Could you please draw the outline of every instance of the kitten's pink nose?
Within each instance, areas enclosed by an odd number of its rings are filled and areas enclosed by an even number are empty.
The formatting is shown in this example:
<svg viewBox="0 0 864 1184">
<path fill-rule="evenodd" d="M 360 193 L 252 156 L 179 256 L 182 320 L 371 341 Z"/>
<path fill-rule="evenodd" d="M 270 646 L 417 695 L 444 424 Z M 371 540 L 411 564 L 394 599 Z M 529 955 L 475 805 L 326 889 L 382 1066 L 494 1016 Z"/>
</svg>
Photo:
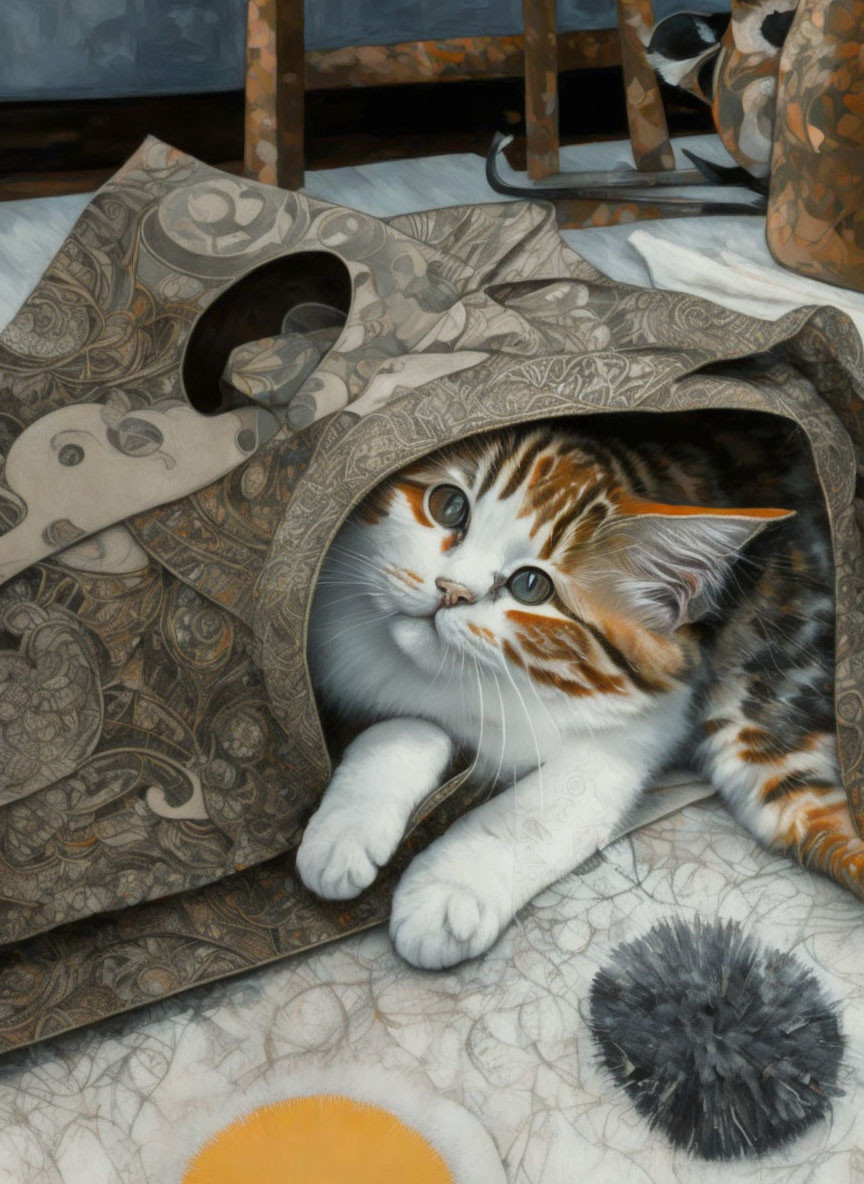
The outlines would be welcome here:
<svg viewBox="0 0 864 1184">
<path fill-rule="evenodd" d="M 442 594 L 442 606 L 451 607 L 461 603 L 470 604 L 475 603 L 475 597 L 467 587 L 453 581 L 439 577 L 435 582 L 436 587 Z"/>
</svg>

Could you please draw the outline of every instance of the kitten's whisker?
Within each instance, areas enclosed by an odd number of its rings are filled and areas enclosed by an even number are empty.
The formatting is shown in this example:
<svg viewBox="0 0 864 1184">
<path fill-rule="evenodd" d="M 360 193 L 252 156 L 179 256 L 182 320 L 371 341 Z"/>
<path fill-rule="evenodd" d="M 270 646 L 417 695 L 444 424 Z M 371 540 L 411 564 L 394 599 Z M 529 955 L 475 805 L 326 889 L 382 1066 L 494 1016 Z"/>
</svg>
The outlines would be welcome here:
<svg viewBox="0 0 864 1184">
<path fill-rule="evenodd" d="M 357 565 L 362 566 L 378 566 L 376 556 L 355 552 L 341 544 L 336 544 L 327 555 L 327 563 L 335 562 L 355 569 Z"/>
<path fill-rule="evenodd" d="M 560 743 L 562 739 L 560 730 L 556 721 L 552 715 L 543 698 L 535 684 L 533 679 L 528 679 L 528 685 L 547 717 Z M 568 705 L 573 709 L 574 705 L 568 700 Z"/>
<path fill-rule="evenodd" d="M 448 650 L 444 647 L 442 659 L 437 671 L 430 684 L 424 690 L 423 694 L 418 701 L 418 706 L 428 702 L 436 683 L 442 672 L 447 662 L 450 655 Z"/>
<path fill-rule="evenodd" d="M 356 551 L 342 543 L 337 543 L 328 554 L 328 561 L 333 560 L 354 570 L 358 564 L 362 567 L 372 567 L 377 573 L 382 569 L 383 558 L 376 549 L 372 554 Z"/>
<path fill-rule="evenodd" d="M 350 578 L 339 576 L 335 576 L 325 568 L 319 577 L 318 586 L 347 587 L 367 586 L 372 587 L 379 587 L 379 581 L 374 581 L 367 576 L 359 576 L 355 574 Z"/>
<path fill-rule="evenodd" d="M 356 578 L 358 571 L 358 567 L 368 575 L 370 572 L 379 578 L 383 570 L 381 564 L 367 557 L 353 556 L 344 559 L 337 552 L 327 557 L 327 567 L 340 567 Z"/>
<path fill-rule="evenodd" d="M 501 743 L 499 761 L 493 781 L 493 785 L 497 785 L 500 779 L 506 748 L 507 728 L 506 711 L 500 683 L 497 673 L 494 669 L 490 669 L 491 676 L 498 695 L 501 717 Z"/>
<path fill-rule="evenodd" d="M 475 751 L 475 757 L 470 770 L 469 776 L 473 775 L 479 763 L 482 746 L 485 724 L 485 715 L 480 674 L 479 667 L 476 659 L 473 655 L 469 655 L 473 661 L 475 675 L 477 682 L 477 686 L 479 709 L 479 718 L 480 726 L 479 735 Z"/>
<path fill-rule="evenodd" d="M 328 598 L 328 605 L 331 606 L 345 603 L 359 598 L 366 600 L 370 600 L 370 594 L 366 591 L 358 591 L 344 596 L 331 599 Z"/>
<path fill-rule="evenodd" d="M 322 646 L 326 645 L 330 646 L 343 635 L 348 632 L 353 632 L 359 626 L 365 624 L 382 621 L 399 614 L 395 611 L 394 612 L 367 614 L 361 618 L 355 619 L 334 634 L 330 634 L 318 644 Z"/>
<path fill-rule="evenodd" d="M 371 553 L 359 551 L 347 545 L 343 541 L 334 546 L 333 552 L 336 556 L 345 557 L 353 562 L 380 565 L 385 559 L 377 547 L 373 548 Z"/>
<path fill-rule="evenodd" d="M 538 740 L 533 720 L 521 693 L 505 659 L 503 668 L 519 700 L 525 715 L 531 735 L 537 759 L 537 770 L 540 787 L 540 795 L 541 807 L 543 802 L 543 786 L 542 759 Z"/>
<path fill-rule="evenodd" d="M 460 652 L 460 663 L 459 682 L 463 707 L 463 714 L 467 713 L 466 698 L 466 690 L 464 674 L 465 672 L 465 653 L 464 650 Z"/>
</svg>

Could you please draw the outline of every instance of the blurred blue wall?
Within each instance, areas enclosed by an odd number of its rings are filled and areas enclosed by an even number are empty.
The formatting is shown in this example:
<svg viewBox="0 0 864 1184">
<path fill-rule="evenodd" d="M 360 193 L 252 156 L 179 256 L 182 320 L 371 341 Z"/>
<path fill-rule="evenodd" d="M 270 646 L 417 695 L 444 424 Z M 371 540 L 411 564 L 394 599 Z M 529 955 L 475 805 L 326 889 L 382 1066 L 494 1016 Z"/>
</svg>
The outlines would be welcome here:
<svg viewBox="0 0 864 1184">
<path fill-rule="evenodd" d="M 0 99 L 69 98 L 214 91 L 243 88 L 246 0 L 0 0 Z M 522 0 L 306 0 L 306 39 L 308 48 L 520 32 Z M 558 0 L 560 30 L 611 28 L 616 24 L 614 0 Z M 654 0 L 657 18 L 680 9 L 712 11 L 729 6 L 722 0 Z"/>
</svg>

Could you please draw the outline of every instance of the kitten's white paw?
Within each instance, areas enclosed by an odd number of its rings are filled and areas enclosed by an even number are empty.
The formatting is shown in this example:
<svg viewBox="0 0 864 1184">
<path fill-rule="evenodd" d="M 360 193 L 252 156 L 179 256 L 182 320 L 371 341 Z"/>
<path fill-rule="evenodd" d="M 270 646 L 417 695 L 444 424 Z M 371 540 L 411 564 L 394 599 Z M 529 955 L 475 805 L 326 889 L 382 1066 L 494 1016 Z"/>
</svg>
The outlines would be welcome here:
<svg viewBox="0 0 864 1184">
<path fill-rule="evenodd" d="M 470 868 L 466 866 L 458 872 L 446 867 L 451 861 L 426 860 L 422 855 L 406 871 L 395 892 L 390 921 L 390 935 L 397 952 L 412 965 L 427 969 L 441 969 L 480 955 L 492 945 L 512 916 L 508 901 L 504 900 L 500 885 L 474 883 Z"/>
<path fill-rule="evenodd" d="M 342 810 L 319 810 L 309 822 L 297 853 L 296 869 L 305 886 L 321 897 L 332 900 L 345 900 L 354 898 L 374 881 L 381 866 L 390 858 L 401 836 L 391 834 L 392 828 L 386 825 L 386 821 L 378 819 L 375 831 L 371 833 L 370 818 L 358 818 L 354 811 Z"/>
</svg>

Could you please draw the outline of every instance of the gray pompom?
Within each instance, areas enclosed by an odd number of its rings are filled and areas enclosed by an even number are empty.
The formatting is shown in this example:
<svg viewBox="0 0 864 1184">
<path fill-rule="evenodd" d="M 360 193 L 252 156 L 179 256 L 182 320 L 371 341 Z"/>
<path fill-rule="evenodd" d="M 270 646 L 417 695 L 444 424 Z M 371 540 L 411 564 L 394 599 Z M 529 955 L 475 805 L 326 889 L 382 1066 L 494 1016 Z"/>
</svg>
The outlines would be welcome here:
<svg viewBox="0 0 864 1184">
<path fill-rule="evenodd" d="M 830 1111 L 831 1098 L 843 1094 L 836 1084 L 844 1043 L 836 1016 L 813 974 L 792 955 L 763 947 L 733 923 L 672 920 L 658 923 L 645 936 L 617 947 L 608 966 L 596 973 L 591 990 L 591 1028 L 605 1065 L 652 1127 L 660 1128 L 676 1146 L 686 1148 L 709 1160 L 762 1154 L 800 1134 Z"/>
</svg>

